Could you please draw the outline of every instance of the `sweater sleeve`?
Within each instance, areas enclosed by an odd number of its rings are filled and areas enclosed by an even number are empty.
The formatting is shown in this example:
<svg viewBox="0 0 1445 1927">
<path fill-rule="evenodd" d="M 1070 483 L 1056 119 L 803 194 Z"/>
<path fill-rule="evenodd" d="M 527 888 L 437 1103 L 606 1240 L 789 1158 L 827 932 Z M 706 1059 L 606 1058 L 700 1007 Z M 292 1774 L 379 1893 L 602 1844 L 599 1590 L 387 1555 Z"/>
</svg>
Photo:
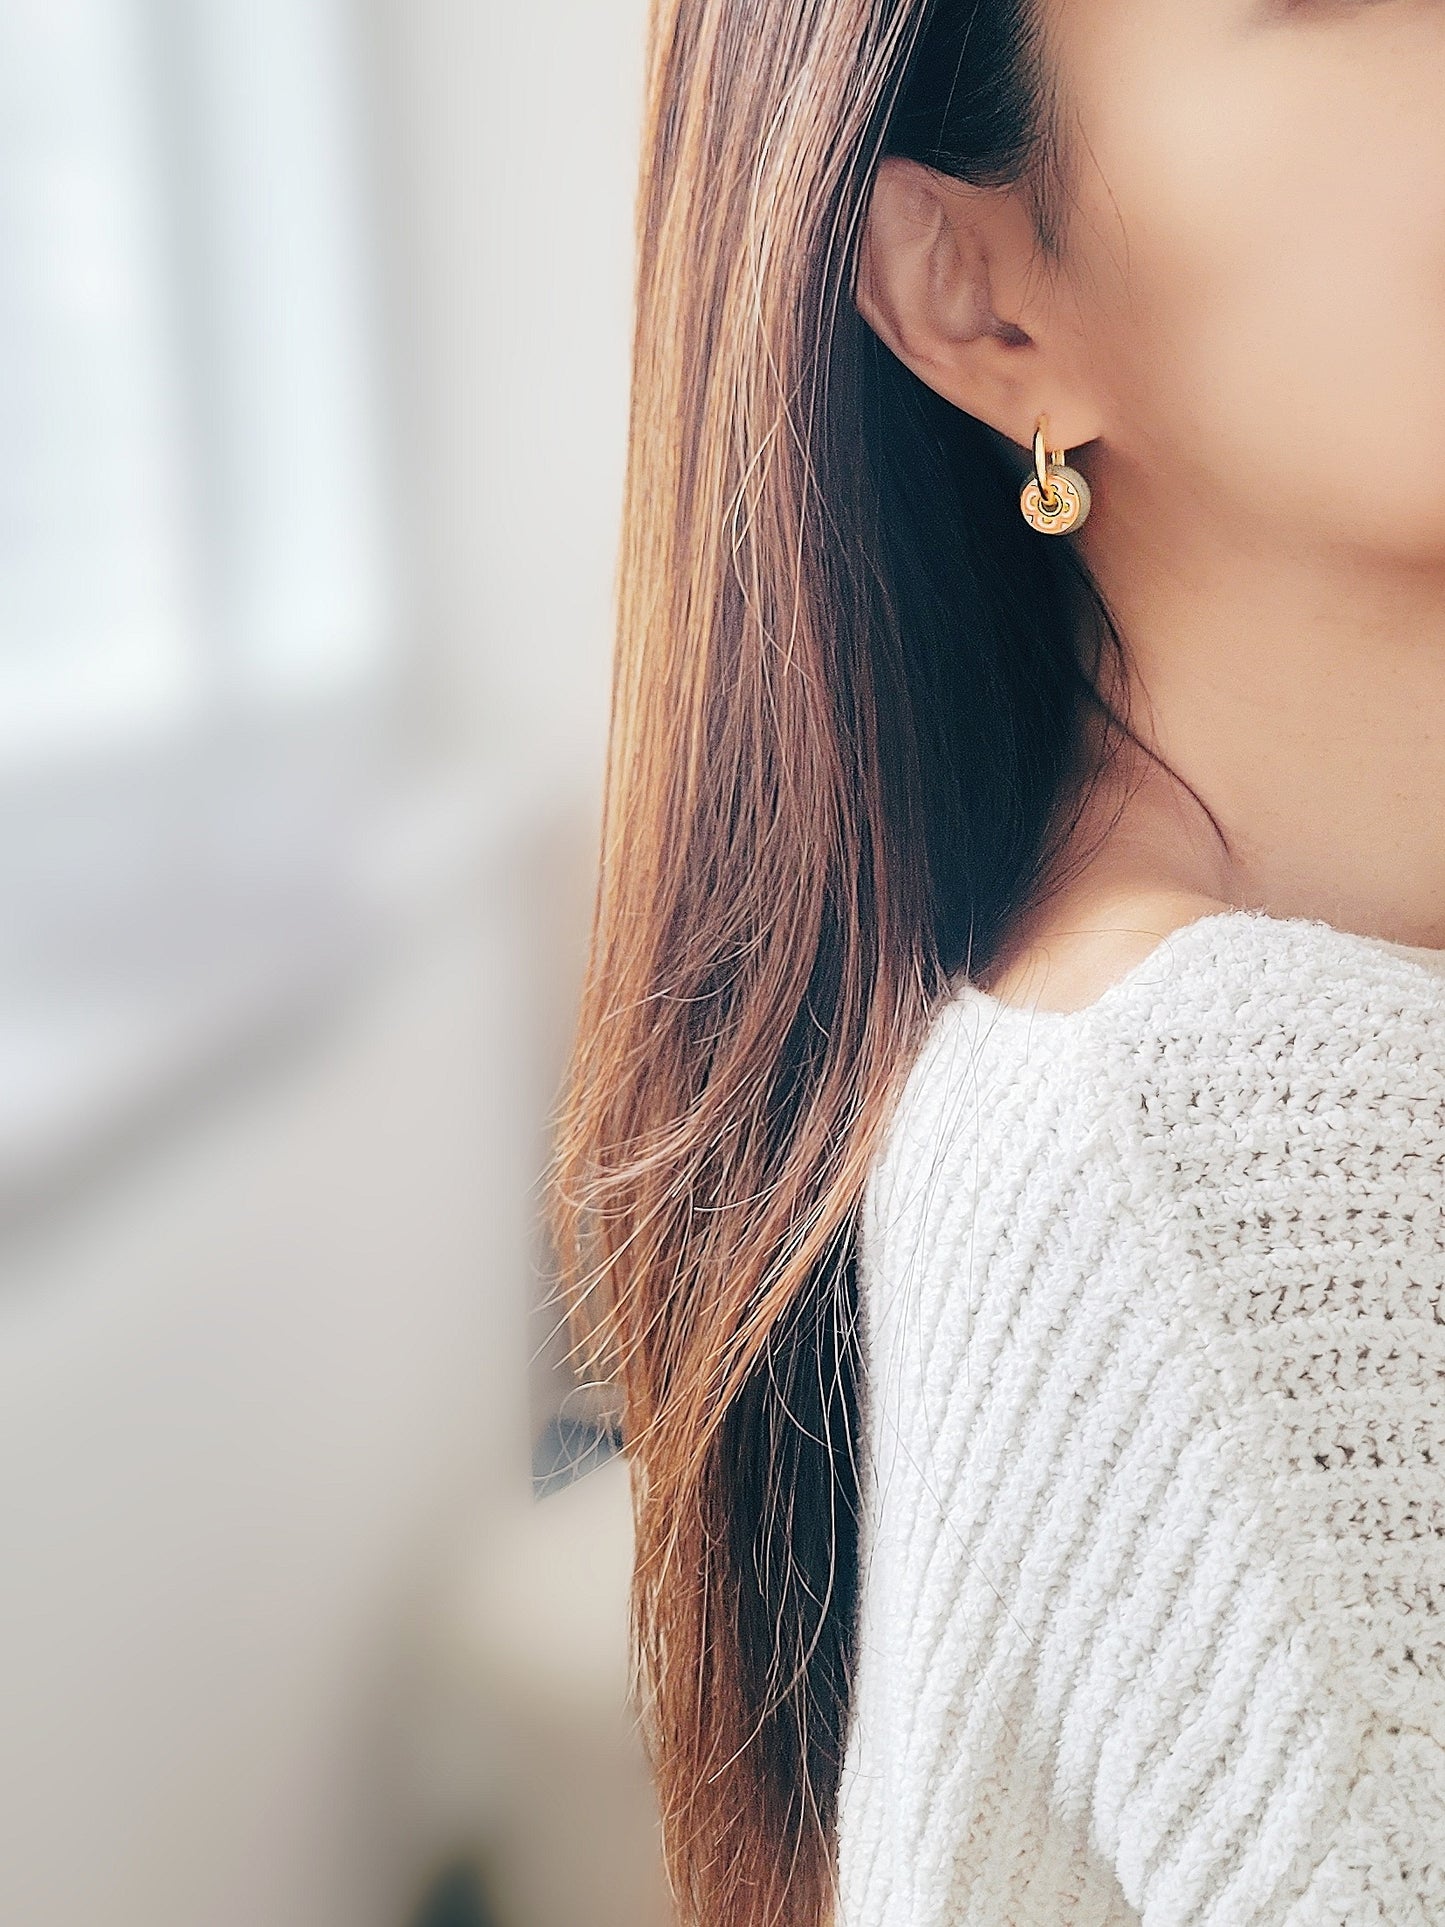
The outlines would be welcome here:
<svg viewBox="0 0 1445 1927">
<path fill-rule="evenodd" d="M 1179 1295 L 1209 1290 L 1184 1237 L 1169 1158 L 1141 1155 L 1134 1119 L 1148 1107 L 1126 1086 L 1104 1090 L 1079 1062 L 971 1052 L 960 1021 L 942 1034 L 867 1203 L 859 1256 L 867 1367 L 862 1475 L 864 1561 L 852 1720 L 840 1794 L 838 1927 L 1216 1927 L 1343 1919 L 1318 1892 L 1318 1912 L 1295 1912 L 1368 1746 L 1368 1714 L 1349 1691 L 1325 1692 L 1329 1660 L 1282 1569 L 1251 1453 L 1259 1438 L 1237 1416 L 1197 1324 L 1180 1314 Z M 940 1074 L 940 1049 L 960 1060 Z"/>
</svg>

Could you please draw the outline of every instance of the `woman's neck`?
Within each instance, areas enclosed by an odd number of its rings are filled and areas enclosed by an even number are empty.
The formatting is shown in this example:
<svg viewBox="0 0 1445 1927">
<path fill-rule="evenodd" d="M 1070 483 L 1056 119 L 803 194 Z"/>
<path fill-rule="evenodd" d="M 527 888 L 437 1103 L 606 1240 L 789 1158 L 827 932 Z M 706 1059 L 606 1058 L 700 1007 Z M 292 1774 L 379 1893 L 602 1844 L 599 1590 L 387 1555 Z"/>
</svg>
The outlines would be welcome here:
<svg viewBox="0 0 1445 1927">
<path fill-rule="evenodd" d="M 1340 927 L 1415 945 L 1445 947 L 1445 563 L 1391 568 L 1329 550 L 1285 561 L 1242 540 L 1209 542 L 1191 527 L 1143 529 L 1126 556 L 1102 523 L 1080 534 L 1080 547 L 1121 628 L 1127 660 L 1128 711 L 1133 729 L 1196 793 L 1217 820 L 1224 844 L 1191 796 L 1129 748 L 1103 784 L 1082 828 L 1098 830 L 1123 798 L 1123 814 L 1089 873 L 1094 888 L 1139 885 L 1181 890 L 1279 915 L 1319 917 Z"/>
</svg>

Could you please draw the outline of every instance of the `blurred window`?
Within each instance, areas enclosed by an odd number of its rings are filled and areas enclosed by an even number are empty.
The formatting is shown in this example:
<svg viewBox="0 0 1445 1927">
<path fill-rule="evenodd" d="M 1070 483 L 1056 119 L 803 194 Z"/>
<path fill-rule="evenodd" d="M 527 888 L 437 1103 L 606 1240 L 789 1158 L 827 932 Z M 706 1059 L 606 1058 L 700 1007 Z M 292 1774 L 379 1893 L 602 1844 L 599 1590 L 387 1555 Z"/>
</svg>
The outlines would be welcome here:
<svg viewBox="0 0 1445 1927">
<path fill-rule="evenodd" d="M 206 1060 L 355 949 L 355 880 L 348 856 L 400 671 L 374 322 L 362 130 L 350 15 L 340 0 L 10 0 L 0 11 L 0 1054 L 11 1069 L 0 1091 L 0 1197 Z"/>
<path fill-rule="evenodd" d="M 380 669 L 390 628 L 377 427 L 366 334 L 370 320 L 347 18 L 326 0 L 12 0 L 0 13 L 0 775 L 349 689 Z"/>
</svg>

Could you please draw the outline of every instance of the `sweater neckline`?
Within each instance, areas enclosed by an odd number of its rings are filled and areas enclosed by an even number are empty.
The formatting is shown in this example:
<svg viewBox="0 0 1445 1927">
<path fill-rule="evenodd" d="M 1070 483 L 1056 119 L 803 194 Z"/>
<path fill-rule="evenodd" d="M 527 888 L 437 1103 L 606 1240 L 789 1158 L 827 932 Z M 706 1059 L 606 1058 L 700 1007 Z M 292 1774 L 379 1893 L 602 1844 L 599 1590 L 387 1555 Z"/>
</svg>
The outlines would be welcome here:
<svg viewBox="0 0 1445 1927">
<path fill-rule="evenodd" d="M 1180 925 L 1164 937 L 1089 1003 L 1072 1010 L 1053 1010 L 1001 1000 L 961 975 L 955 979 L 955 998 L 970 1000 L 988 1010 L 996 1021 L 1022 1019 L 1032 1024 L 1066 1025 L 1084 1022 L 1129 1001 L 1142 990 L 1158 988 L 1165 974 L 1172 976 L 1181 969 L 1195 946 L 1207 950 L 1217 936 L 1235 928 L 1242 933 L 1310 936 L 1321 942 L 1333 941 L 1362 957 L 1395 957 L 1425 981 L 1445 980 L 1445 948 L 1413 945 L 1345 929 L 1318 918 L 1277 916 L 1261 910 L 1234 907 L 1206 913 Z"/>
</svg>

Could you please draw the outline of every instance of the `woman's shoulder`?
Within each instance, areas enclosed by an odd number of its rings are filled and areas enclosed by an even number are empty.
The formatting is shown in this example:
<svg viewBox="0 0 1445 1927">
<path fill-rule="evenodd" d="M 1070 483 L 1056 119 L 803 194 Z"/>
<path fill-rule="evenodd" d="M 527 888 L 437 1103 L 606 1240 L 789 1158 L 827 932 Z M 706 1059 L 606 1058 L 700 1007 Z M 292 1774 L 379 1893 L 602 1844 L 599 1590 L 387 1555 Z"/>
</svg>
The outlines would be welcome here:
<svg viewBox="0 0 1445 1927">
<path fill-rule="evenodd" d="M 1398 1150 L 1395 1130 L 1375 1131 L 1382 1119 L 1409 1133 L 1414 1156 L 1433 1150 L 1445 1161 L 1445 953 L 1418 952 L 1325 923 L 1176 897 L 1172 911 L 1160 898 L 1116 919 L 1118 965 L 1088 1001 L 1063 1007 L 1001 996 L 962 976 L 954 980 L 910 1065 L 881 1158 L 890 1178 L 927 1171 L 933 1196 L 950 1160 L 964 1157 L 1006 1179 L 1067 1165 L 1102 1136 L 1129 1158 L 1137 1179 L 1176 1175 L 1184 1151 L 1205 1162 L 1233 1161 L 1254 1134 L 1307 1138 L 1306 1119 L 1329 1120 L 1332 1135 L 1374 1135 L 1387 1162 Z M 1077 969 L 1086 973 L 1105 954 L 1102 936 Z"/>
</svg>

